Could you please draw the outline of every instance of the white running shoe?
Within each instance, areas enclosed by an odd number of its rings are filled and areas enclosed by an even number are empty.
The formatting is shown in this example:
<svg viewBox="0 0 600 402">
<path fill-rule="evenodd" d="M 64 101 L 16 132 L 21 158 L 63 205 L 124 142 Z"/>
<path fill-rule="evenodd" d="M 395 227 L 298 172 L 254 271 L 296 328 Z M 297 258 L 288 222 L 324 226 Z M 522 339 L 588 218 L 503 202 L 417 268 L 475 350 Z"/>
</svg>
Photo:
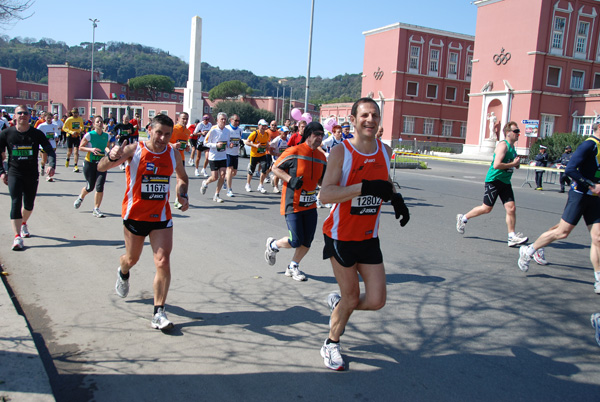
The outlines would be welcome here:
<svg viewBox="0 0 600 402">
<path fill-rule="evenodd" d="M 29 232 L 27 224 L 23 223 L 21 226 L 20 234 L 22 238 L 29 238 L 30 236 L 30 232 Z"/>
<path fill-rule="evenodd" d="M 528 237 L 524 236 L 522 232 L 517 232 L 512 237 L 508 239 L 508 246 L 510 247 L 514 247 L 522 244 L 528 241 Z"/>
<path fill-rule="evenodd" d="M 306 281 L 306 277 L 304 273 L 298 268 L 300 267 L 294 267 L 288 266 L 285 271 L 285 275 L 297 281 Z"/>
<path fill-rule="evenodd" d="M 116 292 L 119 297 L 124 298 L 128 295 L 129 291 L 129 279 L 126 280 L 122 279 L 120 274 L 121 270 L 119 265 L 117 272 L 117 279 L 115 287 Z"/>
<path fill-rule="evenodd" d="M 323 205 L 319 199 L 317 198 L 316 204 L 317 208 L 323 208 Z"/>
<path fill-rule="evenodd" d="M 276 250 L 271 248 L 271 243 L 276 239 L 272 237 L 268 237 L 266 241 L 265 259 L 268 263 L 269 265 L 273 266 L 276 262 L 276 253 L 280 250 Z"/>
<path fill-rule="evenodd" d="M 24 246 L 23 240 L 21 236 L 16 236 L 14 239 L 12 249 L 13 250 L 15 251 L 22 250 Z"/>
<path fill-rule="evenodd" d="M 278 187 L 274 187 L 273 192 L 274 193 L 278 194 L 279 192 L 280 194 L 280 191 Z"/>
<path fill-rule="evenodd" d="M 159 308 L 156 314 L 152 317 L 151 324 L 152 328 L 161 330 L 162 331 L 172 329 L 175 325 L 170 321 L 169 321 L 166 315 L 164 308 Z"/>
<path fill-rule="evenodd" d="M 270 183 L 270 181 L 271 181 L 269 176 L 267 176 L 264 181 L 264 183 Z"/>
<path fill-rule="evenodd" d="M 326 340 L 321 349 L 320 354 L 324 358 L 324 362 L 325 366 L 333 370 L 340 371 L 344 370 L 344 361 L 341 354 L 341 347 L 339 343 L 333 343 L 327 344 Z"/>
<path fill-rule="evenodd" d="M 594 290 L 596 294 L 600 294 L 600 281 L 596 281 L 594 285 Z"/>
<path fill-rule="evenodd" d="M 191 157 L 188 161 L 188 166 L 193 166 L 194 164 L 193 158 L 192 160 Z"/>
<path fill-rule="evenodd" d="M 591 315 L 591 324 L 592 326 L 595 330 L 595 338 L 598 345 L 600 346 L 600 313 L 596 313 Z"/>
<path fill-rule="evenodd" d="M 207 186 L 205 179 L 202 183 L 201 188 L 200 190 L 202 195 L 206 194 Z"/>
<path fill-rule="evenodd" d="M 200 175 L 200 173 L 198 169 L 196 167 L 195 172 L 196 173 L 194 173 L 196 177 L 199 177 Z"/>
<path fill-rule="evenodd" d="M 466 226 L 466 224 L 463 220 L 464 215 L 462 214 L 458 214 L 456 218 L 457 222 L 456 225 L 456 229 L 460 234 L 464 234 Z"/>
<path fill-rule="evenodd" d="M 124 169 L 125 171 L 125 165 L 123 164 L 122 163 L 119 167 L 119 169 L 123 171 Z"/>
<path fill-rule="evenodd" d="M 265 194 L 267 192 L 262 185 L 259 185 L 257 188 L 257 192 L 258 190 L 261 194 Z"/>
<path fill-rule="evenodd" d="M 176 200 L 174 203 L 174 205 L 173 205 L 175 209 L 180 209 L 182 208 L 182 204 L 180 203 Z"/>
<path fill-rule="evenodd" d="M 232 190 L 230 189 L 228 189 L 227 194 L 228 197 L 234 197 L 234 194 Z"/>
<path fill-rule="evenodd" d="M 521 271 L 526 272 L 528 271 L 530 262 L 532 258 L 532 257 L 528 255 L 526 249 L 527 251 L 528 246 L 521 246 L 519 250 L 519 254 L 520 256 L 518 261 L 518 265 L 521 270 Z"/>
<path fill-rule="evenodd" d="M 99 218 L 103 218 L 106 216 L 98 209 L 100 208 L 94 208 L 93 211 L 93 216 Z"/>
<path fill-rule="evenodd" d="M 54 182 L 54 179 L 52 177 L 48 176 L 46 178 L 47 183 L 48 182 Z"/>
<path fill-rule="evenodd" d="M 201 173 L 205 178 L 209 176 L 208 175 L 204 167 L 201 171 Z"/>
<path fill-rule="evenodd" d="M 539 248 L 533 255 L 533 257 L 536 263 L 540 265 L 548 265 L 548 261 L 546 259 L 545 261 L 544 248 Z"/>
<path fill-rule="evenodd" d="M 251 188 L 250 184 L 246 184 L 245 186 L 245 190 L 246 192 L 250 192 L 252 191 Z"/>
<path fill-rule="evenodd" d="M 74 204 L 73 203 L 75 209 L 79 209 L 83 201 L 84 200 L 78 197 L 75 201 Z"/>
<path fill-rule="evenodd" d="M 222 203 L 225 201 L 218 196 L 220 195 L 215 194 L 213 198 L 213 201 L 218 203 Z"/>
</svg>

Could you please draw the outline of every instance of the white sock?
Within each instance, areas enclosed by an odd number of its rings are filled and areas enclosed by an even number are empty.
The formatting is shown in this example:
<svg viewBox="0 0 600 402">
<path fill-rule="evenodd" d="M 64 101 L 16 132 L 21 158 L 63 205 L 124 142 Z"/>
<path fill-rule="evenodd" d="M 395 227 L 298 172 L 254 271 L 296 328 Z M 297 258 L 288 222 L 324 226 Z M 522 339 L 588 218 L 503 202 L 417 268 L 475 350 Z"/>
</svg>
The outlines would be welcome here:
<svg viewBox="0 0 600 402">
<path fill-rule="evenodd" d="M 462 221 L 463 223 L 467 223 L 468 220 L 464 214 L 462 217 Z"/>
<path fill-rule="evenodd" d="M 596 281 L 600 281 L 600 271 L 596 271 L 594 272 L 595 278 Z"/>
<path fill-rule="evenodd" d="M 274 251 L 278 251 L 279 249 L 277 245 L 276 244 L 276 240 L 273 240 L 270 245 L 270 248 Z"/>
<path fill-rule="evenodd" d="M 514 238 L 515 232 L 511 232 L 508 234 L 508 238 L 511 239 L 513 236 Z"/>
<path fill-rule="evenodd" d="M 529 245 L 526 250 L 526 252 L 530 257 L 534 255 L 533 254 L 537 251 L 536 250 L 533 246 L 534 245 Z"/>
<path fill-rule="evenodd" d="M 293 261 L 292 260 L 289 266 L 292 268 L 298 268 L 299 266 L 299 264 Z"/>
</svg>

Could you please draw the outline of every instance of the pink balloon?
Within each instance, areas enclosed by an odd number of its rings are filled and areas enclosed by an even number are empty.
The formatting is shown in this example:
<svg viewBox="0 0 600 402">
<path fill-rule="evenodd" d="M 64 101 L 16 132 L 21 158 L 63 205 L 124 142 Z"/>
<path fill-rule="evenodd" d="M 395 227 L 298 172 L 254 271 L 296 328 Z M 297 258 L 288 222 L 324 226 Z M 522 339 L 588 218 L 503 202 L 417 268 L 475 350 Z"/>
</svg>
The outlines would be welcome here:
<svg viewBox="0 0 600 402">
<path fill-rule="evenodd" d="M 333 126 L 332 125 L 328 125 L 326 121 L 325 127 L 324 125 L 325 130 L 329 131 L 330 133 L 331 131 Z"/>
<path fill-rule="evenodd" d="M 302 113 L 300 109 L 296 108 L 293 108 L 291 112 L 291 116 L 294 120 L 299 121 L 302 119 Z"/>
<path fill-rule="evenodd" d="M 331 117 L 325 121 L 325 127 L 329 127 L 328 131 L 329 129 L 330 131 L 332 127 L 337 124 L 337 120 L 335 118 Z"/>
<path fill-rule="evenodd" d="M 312 122 L 312 117 L 310 113 L 307 112 L 301 115 L 301 120 L 303 120 L 307 122 L 307 124 Z"/>
</svg>

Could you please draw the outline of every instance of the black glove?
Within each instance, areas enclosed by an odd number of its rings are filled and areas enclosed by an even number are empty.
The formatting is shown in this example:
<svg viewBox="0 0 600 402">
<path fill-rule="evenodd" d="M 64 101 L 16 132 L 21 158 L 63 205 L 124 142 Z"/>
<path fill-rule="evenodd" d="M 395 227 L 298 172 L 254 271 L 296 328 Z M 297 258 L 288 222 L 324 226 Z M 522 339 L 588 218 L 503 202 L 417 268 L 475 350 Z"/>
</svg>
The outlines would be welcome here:
<svg viewBox="0 0 600 402">
<path fill-rule="evenodd" d="M 394 209 L 396 219 L 399 219 L 401 215 L 402 217 L 400 224 L 402 228 L 409 222 L 410 218 L 409 211 L 400 193 L 395 193 L 391 199 L 391 203 Z"/>
<path fill-rule="evenodd" d="M 380 198 L 384 201 L 391 201 L 393 194 L 393 184 L 386 180 L 362 180 L 362 184 L 361 193 L 362 196 L 367 195 L 372 195 Z"/>
<path fill-rule="evenodd" d="M 298 189 L 302 187 L 303 183 L 302 178 L 303 180 L 303 176 L 299 176 L 301 177 L 293 177 L 289 180 L 288 185 L 288 187 L 294 190 Z"/>
</svg>

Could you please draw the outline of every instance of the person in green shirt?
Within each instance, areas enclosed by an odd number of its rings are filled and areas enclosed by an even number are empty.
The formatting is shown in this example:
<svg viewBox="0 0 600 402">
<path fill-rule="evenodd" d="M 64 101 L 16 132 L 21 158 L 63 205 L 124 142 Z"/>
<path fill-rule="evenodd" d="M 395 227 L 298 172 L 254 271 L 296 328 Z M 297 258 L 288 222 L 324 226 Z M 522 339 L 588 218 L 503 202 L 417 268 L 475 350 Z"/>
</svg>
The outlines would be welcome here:
<svg viewBox="0 0 600 402">
<path fill-rule="evenodd" d="M 518 141 L 520 130 L 515 122 L 509 121 L 504 127 L 505 140 L 499 142 L 496 146 L 492 161 L 485 179 L 485 189 L 483 203 L 482 205 L 475 207 L 465 214 L 457 214 L 457 218 L 456 228 L 459 233 L 464 234 L 467 220 L 491 212 L 498 197 L 500 198 L 504 205 L 506 212 L 506 222 L 508 230 L 508 247 L 514 247 L 523 244 L 529 239 L 520 232 L 515 233 L 516 215 L 516 209 L 513 190 L 512 191 L 511 181 L 513 170 L 519 168 L 520 164 L 520 158 L 517 154 L 514 144 Z"/>
<path fill-rule="evenodd" d="M 82 190 L 79 196 L 74 203 L 74 207 L 78 210 L 86 195 L 90 193 L 95 189 L 93 216 L 101 218 L 106 216 L 99 210 L 102 200 L 105 181 L 107 172 L 98 172 L 97 167 L 99 160 L 109 151 L 110 135 L 104 131 L 104 122 L 101 116 L 95 116 L 93 124 L 94 130 L 86 133 L 81 142 L 79 150 L 87 153 L 84 162 L 83 172 L 86 180 L 86 185 Z"/>
</svg>

